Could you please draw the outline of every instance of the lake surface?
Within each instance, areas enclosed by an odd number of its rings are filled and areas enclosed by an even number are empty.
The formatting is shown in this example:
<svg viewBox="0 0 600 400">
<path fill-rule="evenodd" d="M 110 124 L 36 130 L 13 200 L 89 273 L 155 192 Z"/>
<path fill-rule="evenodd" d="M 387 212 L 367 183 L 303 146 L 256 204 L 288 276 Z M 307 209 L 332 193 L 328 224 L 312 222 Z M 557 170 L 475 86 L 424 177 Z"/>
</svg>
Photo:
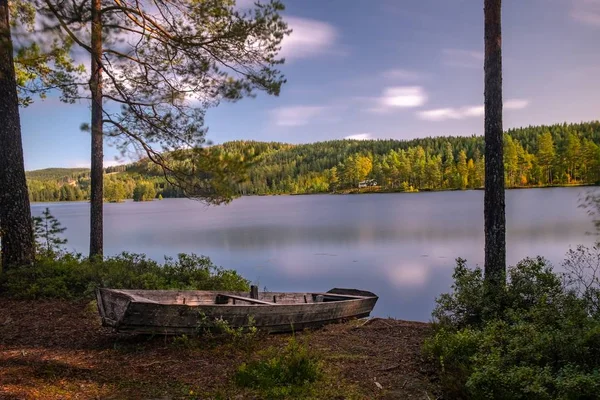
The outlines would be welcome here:
<svg viewBox="0 0 600 400">
<path fill-rule="evenodd" d="M 241 198 L 225 206 L 209 207 L 188 199 L 172 199 L 143 203 L 105 204 L 105 255 L 112 255 L 124 251 L 144 253 L 157 260 L 183 252 L 207 255 L 218 265 L 236 270 L 262 288 L 275 291 L 326 291 L 333 287 L 350 287 L 372 291 L 381 296 L 373 314 L 411 320 L 428 321 L 436 295 L 449 290 L 455 257 L 463 257 L 472 265 L 483 265 L 483 191 L 455 191 L 448 192 L 348 195 L 329 195 L 254 197 Z M 507 253 L 509 265 L 527 256 L 542 255 L 559 267 L 568 249 L 579 244 L 592 244 L 596 238 L 585 233 L 593 231 L 593 226 L 585 211 L 577 207 L 582 188 L 507 190 Z M 32 204 L 33 215 L 39 215 L 47 206 L 67 229 L 68 249 L 86 254 L 88 250 L 89 204 L 84 202 Z"/>
</svg>

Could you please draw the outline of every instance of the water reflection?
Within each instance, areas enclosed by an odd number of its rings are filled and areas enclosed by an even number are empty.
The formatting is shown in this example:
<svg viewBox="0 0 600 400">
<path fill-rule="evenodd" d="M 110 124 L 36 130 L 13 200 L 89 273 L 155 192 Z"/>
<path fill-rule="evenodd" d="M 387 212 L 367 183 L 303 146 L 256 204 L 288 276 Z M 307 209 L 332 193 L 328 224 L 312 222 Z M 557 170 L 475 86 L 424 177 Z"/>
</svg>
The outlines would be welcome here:
<svg viewBox="0 0 600 400">
<path fill-rule="evenodd" d="M 207 207 L 193 201 L 177 199 L 145 203 L 105 204 L 105 254 L 115 254 L 123 251 L 142 252 L 157 260 L 183 251 L 209 255 L 218 265 L 235 269 L 256 283 L 271 290 L 327 290 L 333 287 L 354 287 L 373 291 L 381 297 L 374 312 L 379 315 L 418 320 L 428 320 L 436 295 L 448 290 L 455 257 L 465 258 L 472 264 L 483 264 L 483 193 L 480 191 L 346 196 L 291 196 L 242 198 L 227 206 Z M 577 208 L 578 188 L 507 191 L 508 262 L 512 264 L 527 256 L 543 255 L 559 266 L 569 246 L 592 242 L 594 238 L 584 234 L 593 228 L 584 211 Z M 86 253 L 88 246 L 89 213 L 87 203 L 47 204 L 55 216 L 66 226 L 70 249 Z M 40 214 L 46 204 L 37 204 L 32 207 L 34 215 Z"/>
<path fill-rule="evenodd" d="M 387 269 L 387 275 L 392 285 L 393 285 L 397 288 L 413 287 L 422 288 L 429 279 L 430 271 L 428 266 L 416 264 L 407 264 L 400 265 Z"/>
</svg>

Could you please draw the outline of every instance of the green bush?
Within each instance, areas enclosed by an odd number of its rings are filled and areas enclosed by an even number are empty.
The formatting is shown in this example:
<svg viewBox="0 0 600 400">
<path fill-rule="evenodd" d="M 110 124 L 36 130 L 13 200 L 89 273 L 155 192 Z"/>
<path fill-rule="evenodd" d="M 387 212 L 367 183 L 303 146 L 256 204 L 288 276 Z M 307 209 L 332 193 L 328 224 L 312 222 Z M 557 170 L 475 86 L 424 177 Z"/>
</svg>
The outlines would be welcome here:
<svg viewBox="0 0 600 400">
<path fill-rule="evenodd" d="M 123 253 L 117 256 L 109 257 L 102 261 L 92 261 L 77 254 L 66 253 L 53 256 L 39 256 L 34 265 L 11 269 L 4 274 L 0 283 L 5 293 L 12 297 L 32 299 L 45 298 L 62 298 L 66 299 L 91 298 L 96 287 L 106 287 L 124 289 L 173 289 L 249 291 L 249 282 L 234 271 L 215 266 L 208 257 L 180 254 L 177 259 L 167 258 L 162 265 L 140 254 Z"/>
<path fill-rule="evenodd" d="M 451 293 L 441 295 L 437 300 L 437 306 L 433 313 L 434 321 L 434 334 L 426 342 L 424 348 L 425 354 L 438 370 L 443 390 L 448 398 L 481 399 L 600 399 L 600 320 L 593 293 L 597 293 L 598 287 L 594 273 L 580 273 L 591 269 L 599 272 L 600 258 L 597 251 L 581 247 L 568 254 L 564 274 L 554 273 L 550 265 L 542 258 L 526 259 L 509 269 L 506 288 L 500 299 L 500 313 L 493 316 L 487 315 L 482 295 L 484 282 L 481 269 L 468 270 L 464 260 L 458 260 Z"/>
<path fill-rule="evenodd" d="M 311 353 L 306 345 L 302 345 L 292 338 L 283 350 L 271 350 L 269 355 L 265 358 L 260 360 L 242 364 L 238 369 L 234 377 L 234 381 L 238 386 L 253 389 L 259 392 L 262 398 L 274 399 L 279 398 L 303 398 L 311 395 L 312 386 L 322 375 L 320 362 L 317 356 Z"/>
</svg>

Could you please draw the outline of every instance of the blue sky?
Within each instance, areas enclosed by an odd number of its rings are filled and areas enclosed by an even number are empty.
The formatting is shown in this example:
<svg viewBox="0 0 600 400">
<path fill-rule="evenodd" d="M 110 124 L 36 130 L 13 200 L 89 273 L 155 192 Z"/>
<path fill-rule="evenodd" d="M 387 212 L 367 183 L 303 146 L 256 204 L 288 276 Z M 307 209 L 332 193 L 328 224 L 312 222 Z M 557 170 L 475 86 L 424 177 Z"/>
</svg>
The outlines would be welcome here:
<svg viewBox="0 0 600 400">
<path fill-rule="evenodd" d="M 207 113 L 208 138 L 216 143 L 239 139 L 245 139 L 302 143 L 349 137 L 406 139 L 426 136 L 483 134 L 483 0 L 283 0 L 286 5 L 285 15 L 294 33 L 284 42 L 283 51 L 287 61 L 282 68 L 288 81 L 278 98 L 263 94 L 233 104 L 225 103 Z M 503 0 L 503 31 L 505 128 L 562 122 L 576 122 L 600 119 L 600 0 Z M 21 110 L 21 118 L 26 169 L 89 166 L 89 134 L 79 131 L 80 124 L 89 120 L 88 104 L 66 105 L 52 97 Z M 129 160 L 114 160 L 119 153 L 106 142 L 105 163 L 109 165 Z"/>
</svg>

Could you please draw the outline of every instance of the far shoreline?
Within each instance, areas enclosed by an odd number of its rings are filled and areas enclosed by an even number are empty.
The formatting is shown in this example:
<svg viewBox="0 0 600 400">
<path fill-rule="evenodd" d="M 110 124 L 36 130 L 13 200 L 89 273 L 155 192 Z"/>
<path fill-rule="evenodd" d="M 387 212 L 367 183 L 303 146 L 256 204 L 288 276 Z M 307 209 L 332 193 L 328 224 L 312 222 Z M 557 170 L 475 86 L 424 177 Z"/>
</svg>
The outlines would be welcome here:
<svg viewBox="0 0 600 400">
<path fill-rule="evenodd" d="M 425 189 L 410 191 L 371 189 L 348 189 L 343 191 L 329 192 L 301 193 L 258 194 L 244 195 L 238 197 L 266 197 L 289 196 L 302 196 L 325 195 L 353 195 L 376 194 L 411 194 L 428 193 L 451 192 L 484 191 L 484 187 L 478 188 L 456 189 Z M 504 189 L 508 191 L 515 190 L 540 189 L 569 188 L 591 188 L 600 187 L 598 184 L 571 184 L 567 185 L 551 185 L 529 186 L 507 187 Z M 66 203 L 89 203 L 89 199 L 85 200 L 59 201 L 30 201 L 31 204 Z M 124 199 L 123 201 L 117 202 L 111 202 L 105 201 L 104 204 L 118 204 L 130 202 L 135 202 L 133 199 Z M 166 197 L 162 200 L 176 199 L 186 199 L 186 197 Z M 161 200 L 154 199 L 150 201 L 137 202 L 138 203 L 147 203 Z"/>
</svg>

